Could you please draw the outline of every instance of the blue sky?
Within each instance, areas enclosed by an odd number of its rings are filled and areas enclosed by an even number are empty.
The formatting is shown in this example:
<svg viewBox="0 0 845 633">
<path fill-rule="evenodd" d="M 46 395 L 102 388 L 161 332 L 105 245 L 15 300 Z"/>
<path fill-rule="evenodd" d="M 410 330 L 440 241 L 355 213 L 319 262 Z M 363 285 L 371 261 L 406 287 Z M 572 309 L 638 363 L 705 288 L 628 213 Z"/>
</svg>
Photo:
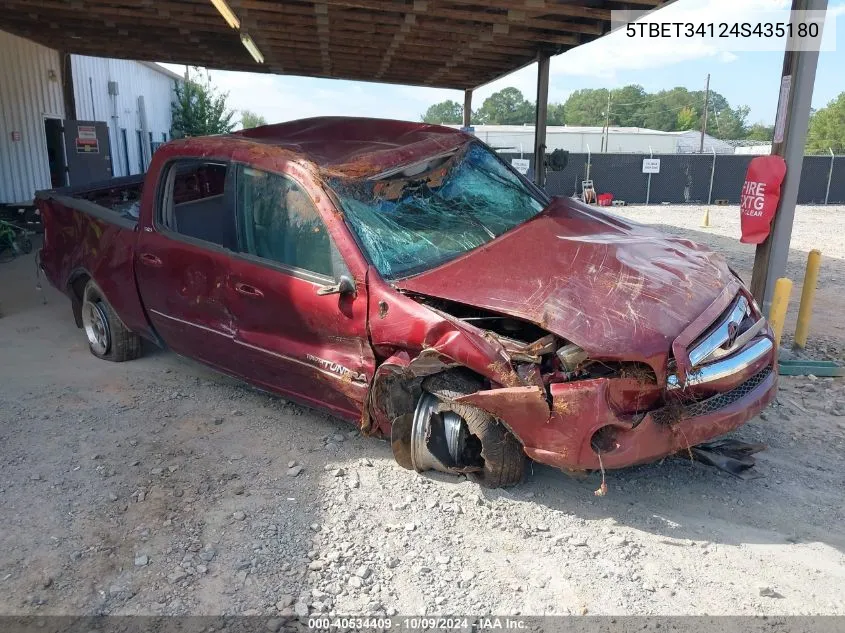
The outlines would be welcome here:
<svg viewBox="0 0 845 633">
<path fill-rule="evenodd" d="M 693 90 L 703 89 L 707 73 L 711 73 L 711 88 L 723 94 L 733 106 L 746 105 L 751 108 L 749 122 L 773 122 L 776 111 L 783 55 L 783 50 L 755 51 L 729 50 L 729 44 L 717 41 L 640 40 L 633 45 L 621 32 L 615 32 L 601 39 L 553 58 L 551 67 L 550 102 L 564 101 L 572 91 L 584 88 L 612 88 L 634 83 L 640 84 L 649 92 L 680 86 Z M 373 116 L 417 120 L 430 104 L 447 99 L 463 102 L 463 94 L 457 91 L 321 79 L 219 71 L 212 71 L 212 79 L 223 90 L 229 92 L 230 106 L 238 110 L 247 109 L 261 114 L 270 122 L 322 115 Z M 814 108 L 822 107 L 845 89 L 845 0 L 829 0 L 829 18 L 825 32 L 825 49 L 820 54 L 813 99 Z M 653 20 L 676 21 L 719 21 L 725 17 L 757 21 L 760 15 L 772 16 L 771 10 L 785 11 L 791 4 L 786 0 L 678 0 L 674 4 L 653 14 Z M 473 108 L 478 107 L 486 96 L 507 86 L 515 86 L 532 100 L 536 89 L 536 66 L 532 65 L 483 87 L 474 93 Z M 180 73 L 183 67 L 167 65 Z M 771 43 L 769 48 L 776 49 L 779 44 Z"/>
</svg>

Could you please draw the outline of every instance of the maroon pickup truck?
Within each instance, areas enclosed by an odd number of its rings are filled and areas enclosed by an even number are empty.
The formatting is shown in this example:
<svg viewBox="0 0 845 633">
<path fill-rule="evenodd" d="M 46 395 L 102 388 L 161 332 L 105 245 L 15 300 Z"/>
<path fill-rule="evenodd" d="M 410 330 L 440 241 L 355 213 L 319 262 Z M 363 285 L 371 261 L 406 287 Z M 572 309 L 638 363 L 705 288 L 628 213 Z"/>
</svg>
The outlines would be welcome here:
<svg viewBox="0 0 845 633">
<path fill-rule="evenodd" d="M 101 186 L 40 192 L 37 197 L 46 231 L 39 263 L 52 284 L 70 297 L 76 322 L 85 332 L 93 355 L 113 362 L 137 358 L 143 338 L 271 391 L 330 411 L 357 424 L 364 434 L 390 438 L 396 460 L 406 468 L 464 473 L 487 486 L 510 485 L 523 478 L 526 457 L 570 471 L 625 467 L 681 452 L 740 426 L 771 402 L 777 387 L 772 333 L 751 295 L 721 257 L 689 241 L 673 238 L 567 198 L 549 198 L 474 137 L 446 127 L 376 119 L 318 118 L 262 127 L 225 136 L 173 141 L 156 151 L 147 178 L 114 180 Z"/>
</svg>

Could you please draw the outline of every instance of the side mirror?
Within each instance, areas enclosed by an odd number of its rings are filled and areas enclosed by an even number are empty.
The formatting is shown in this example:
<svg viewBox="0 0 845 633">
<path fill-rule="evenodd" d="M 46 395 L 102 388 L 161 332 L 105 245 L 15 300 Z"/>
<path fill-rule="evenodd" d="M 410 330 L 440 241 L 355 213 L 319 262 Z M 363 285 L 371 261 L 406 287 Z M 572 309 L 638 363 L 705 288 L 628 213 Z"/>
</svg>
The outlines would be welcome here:
<svg viewBox="0 0 845 633">
<path fill-rule="evenodd" d="M 348 275 L 341 275 L 338 282 L 335 284 L 323 286 L 317 290 L 317 295 L 323 296 L 324 295 L 338 294 L 342 295 L 351 294 L 355 294 L 357 290 L 354 281 Z"/>
</svg>

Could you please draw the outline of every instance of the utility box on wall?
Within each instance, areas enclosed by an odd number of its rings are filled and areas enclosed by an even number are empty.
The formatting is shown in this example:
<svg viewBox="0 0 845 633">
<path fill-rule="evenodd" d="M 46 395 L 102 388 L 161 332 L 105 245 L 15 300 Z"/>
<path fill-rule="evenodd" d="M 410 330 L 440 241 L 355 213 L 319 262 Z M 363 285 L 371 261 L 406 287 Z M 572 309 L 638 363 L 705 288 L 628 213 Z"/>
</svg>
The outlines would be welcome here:
<svg viewBox="0 0 845 633">
<path fill-rule="evenodd" d="M 105 122 L 64 120 L 63 124 L 64 130 L 64 142 L 68 180 L 69 184 L 73 186 L 83 185 L 112 178 L 112 168 L 108 126 Z"/>
</svg>

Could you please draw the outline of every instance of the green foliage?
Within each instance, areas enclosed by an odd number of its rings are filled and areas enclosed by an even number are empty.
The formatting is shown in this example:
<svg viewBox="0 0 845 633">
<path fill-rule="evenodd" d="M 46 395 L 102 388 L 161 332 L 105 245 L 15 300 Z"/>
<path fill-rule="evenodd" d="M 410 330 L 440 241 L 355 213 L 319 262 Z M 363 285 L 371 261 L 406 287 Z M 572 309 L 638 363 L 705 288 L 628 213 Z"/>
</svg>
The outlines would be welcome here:
<svg viewBox="0 0 845 633">
<path fill-rule="evenodd" d="M 577 126 L 599 126 L 605 124 L 605 112 L 607 107 L 608 89 L 584 89 L 573 92 L 564 104 L 567 117 L 567 124 Z"/>
<path fill-rule="evenodd" d="M 228 133 L 234 129 L 235 124 L 232 120 L 236 112 L 227 108 L 228 93 L 221 93 L 213 86 L 209 73 L 194 67 L 193 74 L 189 73 L 185 81 L 176 85 L 175 92 L 175 100 L 172 104 L 172 126 L 171 135 L 175 138 L 201 136 Z"/>
<path fill-rule="evenodd" d="M 529 102 L 517 88 L 509 87 L 489 96 L 477 111 L 473 113 L 473 121 L 482 124 L 519 125 L 533 123 L 535 119 L 535 106 L 533 102 Z"/>
<path fill-rule="evenodd" d="M 676 128 L 679 130 L 689 130 L 693 129 L 697 121 L 697 117 L 694 109 L 688 105 L 679 110 L 677 115 Z"/>
<path fill-rule="evenodd" d="M 642 127 L 667 131 L 682 131 L 701 128 L 704 111 L 704 91 L 691 91 L 680 87 L 649 94 L 639 85 L 631 85 L 610 91 L 610 113 L 609 122 L 611 126 Z M 746 106 L 731 108 L 725 97 L 714 91 L 710 91 L 709 114 L 707 133 L 720 138 L 743 138 L 746 132 L 746 121 L 749 110 Z M 588 89 L 574 92 L 565 103 L 568 125 L 604 126 L 608 95 L 607 89 Z"/>
<path fill-rule="evenodd" d="M 560 103 L 558 104 L 549 104 L 547 114 L 547 126 L 562 126 L 566 124 L 565 111 L 564 104 Z M 531 123 L 535 122 L 533 119 Z"/>
<path fill-rule="evenodd" d="M 629 85 L 615 89 L 585 89 L 574 91 L 564 103 L 549 104 L 547 125 L 604 126 L 607 120 L 611 126 L 642 127 L 666 131 L 701 130 L 704 113 L 704 90 L 693 91 L 680 87 L 648 94 L 640 85 Z M 510 87 L 490 95 L 473 115 L 473 123 L 518 125 L 535 123 L 535 104 L 524 97 L 518 89 Z M 707 133 L 721 139 L 742 139 L 752 132 L 756 135 L 762 134 L 761 128 L 747 126 L 748 106 L 732 107 L 724 96 L 715 91 L 710 91 L 708 108 Z M 422 119 L 428 122 L 461 122 L 461 106 L 451 100 L 430 107 Z M 610 100 L 610 110 L 608 118 L 608 96 Z"/>
<path fill-rule="evenodd" d="M 248 110 L 241 110 L 241 125 L 243 129 L 248 129 L 267 125 L 266 119 L 262 116 Z"/>
<path fill-rule="evenodd" d="M 463 108 L 459 103 L 450 100 L 431 105 L 421 117 L 422 122 L 433 124 L 461 124 L 463 119 Z"/>
<path fill-rule="evenodd" d="M 826 153 L 831 149 L 838 154 L 845 153 L 845 92 L 839 94 L 837 98 L 831 101 L 825 106 L 812 114 L 810 121 L 806 148 L 808 153 Z"/>
<path fill-rule="evenodd" d="M 643 119 L 642 110 L 648 95 L 643 87 L 638 85 L 629 85 L 611 91 L 611 111 L 610 124 L 615 126 L 632 127 L 643 127 Z"/>
<path fill-rule="evenodd" d="M 761 122 L 759 122 L 750 126 L 746 135 L 746 139 L 760 141 L 766 143 L 772 142 L 774 129 L 774 125 L 767 125 Z"/>
</svg>

